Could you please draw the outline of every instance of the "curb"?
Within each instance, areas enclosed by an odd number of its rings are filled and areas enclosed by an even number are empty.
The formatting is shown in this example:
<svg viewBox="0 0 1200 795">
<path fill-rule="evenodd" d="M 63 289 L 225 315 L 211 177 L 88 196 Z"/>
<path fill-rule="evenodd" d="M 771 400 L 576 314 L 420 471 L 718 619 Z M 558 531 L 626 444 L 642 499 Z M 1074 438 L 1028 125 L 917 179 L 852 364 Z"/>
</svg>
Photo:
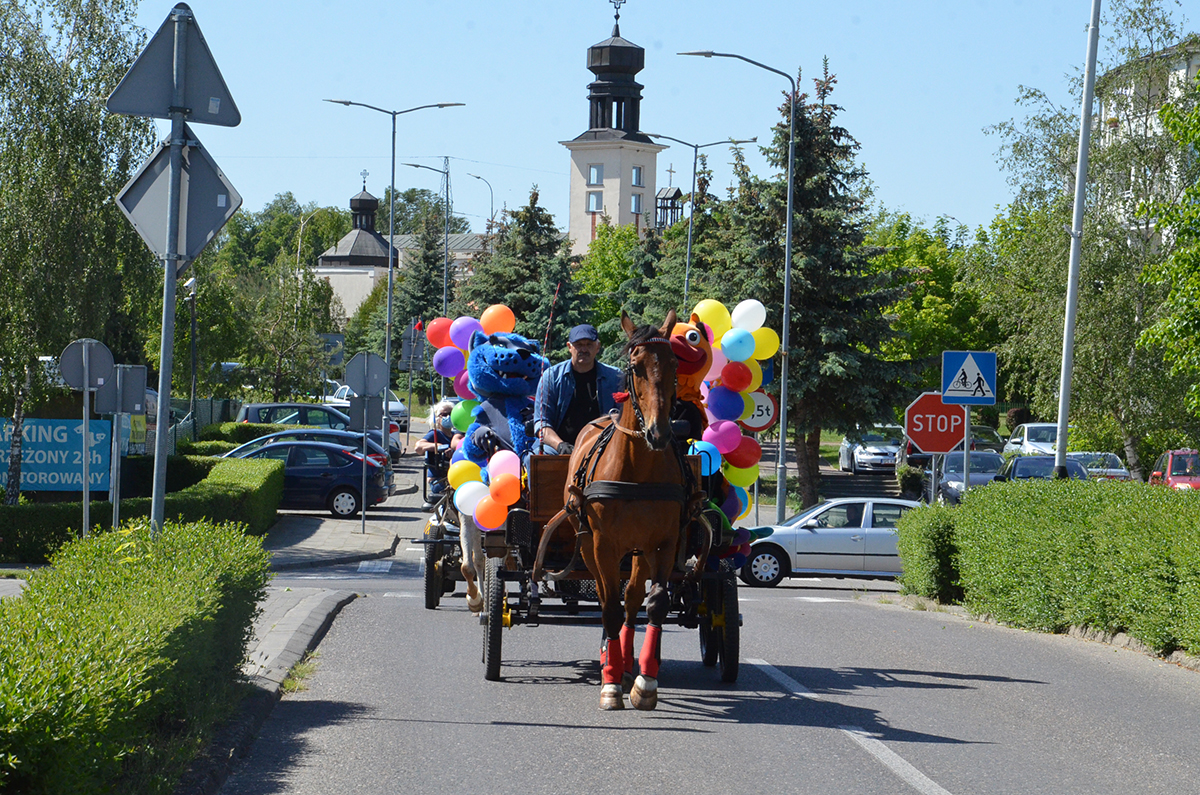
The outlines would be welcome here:
<svg viewBox="0 0 1200 795">
<path fill-rule="evenodd" d="M 369 552 L 353 553 L 341 556 L 275 564 L 270 564 L 270 569 L 275 572 L 344 564 L 389 557 L 393 556 L 400 540 L 399 536 L 394 536 L 390 546 L 379 551 Z"/>
</svg>

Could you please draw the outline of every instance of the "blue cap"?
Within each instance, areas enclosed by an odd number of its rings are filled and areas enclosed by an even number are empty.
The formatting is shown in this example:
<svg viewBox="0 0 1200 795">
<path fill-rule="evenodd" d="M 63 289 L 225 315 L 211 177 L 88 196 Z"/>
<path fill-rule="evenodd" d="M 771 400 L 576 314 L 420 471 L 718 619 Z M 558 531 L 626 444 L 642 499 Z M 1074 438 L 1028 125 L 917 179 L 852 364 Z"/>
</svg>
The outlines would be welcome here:
<svg viewBox="0 0 1200 795">
<path fill-rule="evenodd" d="M 574 343 L 581 340 L 589 340 L 598 341 L 598 333 L 595 327 L 590 324 L 579 324 L 572 328 L 569 334 L 569 343 Z"/>
</svg>

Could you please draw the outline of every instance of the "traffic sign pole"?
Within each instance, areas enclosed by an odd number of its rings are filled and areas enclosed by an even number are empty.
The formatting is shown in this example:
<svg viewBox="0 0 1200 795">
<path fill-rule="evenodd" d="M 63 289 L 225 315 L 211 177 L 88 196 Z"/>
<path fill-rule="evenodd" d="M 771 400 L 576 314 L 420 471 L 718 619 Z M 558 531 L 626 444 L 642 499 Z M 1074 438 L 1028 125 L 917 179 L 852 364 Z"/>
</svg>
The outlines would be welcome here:
<svg viewBox="0 0 1200 795">
<path fill-rule="evenodd" d="M 82 537 L 88 537 L 90 525 L 90 455 L 89 421 L 90 407 L 90 345 L 84 344 L 82 351 L 83 373 L 84 388 L 83 392 L 82 443 L 82 499 L 83 506 L 82 525 Z"/>
</svg>

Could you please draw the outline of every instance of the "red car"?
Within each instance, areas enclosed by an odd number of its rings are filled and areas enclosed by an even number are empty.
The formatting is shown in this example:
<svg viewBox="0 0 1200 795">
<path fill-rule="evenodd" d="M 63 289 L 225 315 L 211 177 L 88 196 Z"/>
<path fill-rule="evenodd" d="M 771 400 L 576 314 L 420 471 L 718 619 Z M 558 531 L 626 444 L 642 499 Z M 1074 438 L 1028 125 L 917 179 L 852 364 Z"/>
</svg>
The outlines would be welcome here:
<svg viewBox="0 0 1200 795">
<path fill-rule="evenodd" d="M 1194 449 L 1169 450 L 1162 454 L 1156 462 L 1150 476 L 1149 483 L 1154 484 L 1162 484 L 1177 489 L 1200 489 L 1200 452 Z"/>
</svg>

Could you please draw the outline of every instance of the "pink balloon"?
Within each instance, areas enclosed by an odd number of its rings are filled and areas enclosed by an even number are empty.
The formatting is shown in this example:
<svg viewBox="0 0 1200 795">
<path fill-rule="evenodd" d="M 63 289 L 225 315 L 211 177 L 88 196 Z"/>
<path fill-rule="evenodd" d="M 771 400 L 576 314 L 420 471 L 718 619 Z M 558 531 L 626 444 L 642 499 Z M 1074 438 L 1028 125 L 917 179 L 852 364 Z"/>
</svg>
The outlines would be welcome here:
<svg viewBox="0 0 1200 795">
<path fill-rule="evenodd" d="M 460 448 L 463 441 L 465 437 L 455 435 L 451 440 L 450 446 L 452 450 L 456 451 Z M 81 493 L 82 491 L 82 485 L 81 487 Z"/>
<path fill-rule="evenodd" d="M 710 425 L 703 433 L 703 440 L 714 444 L 723 455 L 737 449 L 742 435 L 741 430 L 737 423 L 729 420 L 718 420 Z"/>
<path fill-rule="evenodd" d="M 471 336 L 476 331 L 482 331 L 482 325 L 477 319 L 469 317 L 463 316 L 456 319 L 451 325 L 449 335 L 451 342 L 457 347 L 463 350 L 468 350 L 470 345 Z"/>
<path fill-rule="evenodd" d="M 495 453 L 488 462 L 488 467 L 489 479 L 494 478 L 501 474 L 511 474 L 519 478 L 520 476 L 520 460 L 516 453 L 509 450 L 500 450 Z"/>
<path fill-rule="evenodd" d="M 712 350 L 713 360 L 708 372 L 714 378 L 720 374 L 725 366 L 729 362 L 719 347 L 714 346 Z"/>
<path fill-rule="evenodd" d="M 436 351 L 433 356 L 433 365 L 435 372 L 444 377 L 453 378 L 465 368 L 465 358 L 461 349 L 451 346 L 447 346 Z"/>
<path fill-rule="evenodd" d="M 463 399 L 478 399 L 478 396 L 471 391 L 469 385 L 469 377 L 465 369 L 463 370 L 454 377 L 454 383 L 453 388 L 456 394 Z"/>
</svg>

